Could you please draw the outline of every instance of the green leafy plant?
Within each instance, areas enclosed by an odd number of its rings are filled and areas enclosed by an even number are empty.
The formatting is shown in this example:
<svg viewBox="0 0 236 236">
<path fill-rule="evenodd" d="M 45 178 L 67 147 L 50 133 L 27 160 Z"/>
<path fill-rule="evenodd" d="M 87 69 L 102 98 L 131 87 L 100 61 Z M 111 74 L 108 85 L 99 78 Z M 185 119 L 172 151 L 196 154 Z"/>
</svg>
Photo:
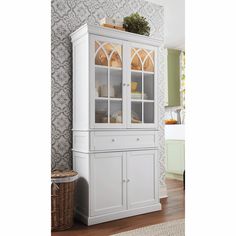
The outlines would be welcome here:
<svg viewBox="0 0 236 236">
<path fill-rule="evenodd" d="M 124 18 L 124 21 L 123 26 L 126 30 L 126 31 L 143 35 L 149 36 L 150 34 L 150 27 L 148 23 L 148 22 L 145 17 L 141 16 L 136 12 L 136 13 L 131 14 L 131 15 Z"/>
</svg>

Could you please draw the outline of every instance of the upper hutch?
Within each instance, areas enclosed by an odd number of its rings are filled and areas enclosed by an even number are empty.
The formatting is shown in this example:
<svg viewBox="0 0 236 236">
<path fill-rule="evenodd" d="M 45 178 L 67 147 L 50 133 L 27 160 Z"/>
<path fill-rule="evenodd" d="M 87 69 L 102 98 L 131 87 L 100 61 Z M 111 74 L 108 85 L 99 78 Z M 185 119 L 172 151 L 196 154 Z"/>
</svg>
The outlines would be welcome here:
<svg viewBox="0 0 236 236">
<path fill-rule="evenodd" d="M 159 82 L 160 52 L 163 42 L 149 37 L 102 27 L 88 25 L 86 24 L 71 34 L 73 49 L 73 168 L 79 172 L 80 178 L 78 182 L 77 207 L 76 211 L 79 218 L 88 225 L 161 209 L 159 198 L 159 153 L 158 147 L 159 113 L 159 106 L 157 98 L 159 91 Z"/>
</svg>

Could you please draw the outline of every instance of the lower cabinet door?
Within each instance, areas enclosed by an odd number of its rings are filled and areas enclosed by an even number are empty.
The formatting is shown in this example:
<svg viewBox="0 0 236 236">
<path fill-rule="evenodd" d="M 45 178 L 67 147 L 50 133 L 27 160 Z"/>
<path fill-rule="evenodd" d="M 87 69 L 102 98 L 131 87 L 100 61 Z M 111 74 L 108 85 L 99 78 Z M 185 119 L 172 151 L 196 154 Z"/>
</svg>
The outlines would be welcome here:
<svg viewBox="0 0 236 236">
<path fill-rule="evenodd" d="M 142 207 L 155 204 L 159 202 L 158 191 L 158 174 L 157 172 L 159 163 L 157 158 L 158 152 L 155 150 L 148 151 L 143 151 L 127 152 L 127 190 L 128 208 L 135 208 Z"/>
<path fill-rule="evenodd" d="M 95 154 L 91 156 L 91 192 L 91 215 L 93 216 L 105 214 L 123 210 L 127 209 L 126 208 L 126 193 L 125 180 L 126 176 L 125 165 L 125 153 L 119 152 L 114 153 L 109 153 Z"/>
</svg>

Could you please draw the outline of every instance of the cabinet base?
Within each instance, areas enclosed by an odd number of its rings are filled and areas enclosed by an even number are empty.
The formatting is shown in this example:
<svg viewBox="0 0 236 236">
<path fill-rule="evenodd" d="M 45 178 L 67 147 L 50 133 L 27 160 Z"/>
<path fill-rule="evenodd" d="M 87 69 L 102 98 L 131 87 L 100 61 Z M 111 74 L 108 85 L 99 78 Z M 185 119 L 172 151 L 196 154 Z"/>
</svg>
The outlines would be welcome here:
<svg viewBox="0 0 236 236">
<path fill-rule="evenodd" d="M 160 203 L 147 207 L 143 207 L 141 208 L 128 210 L 120 212 L 113 213 L 97 216 L 90 217 L 86 216 L 77 210 L 76 211 L 76 219 L 80 220 L 80 221 L 89 226 L 92 225 L 110 221 L 133 216 L 148 213 L 161 210 L 161 203 Z"/>
</svg>

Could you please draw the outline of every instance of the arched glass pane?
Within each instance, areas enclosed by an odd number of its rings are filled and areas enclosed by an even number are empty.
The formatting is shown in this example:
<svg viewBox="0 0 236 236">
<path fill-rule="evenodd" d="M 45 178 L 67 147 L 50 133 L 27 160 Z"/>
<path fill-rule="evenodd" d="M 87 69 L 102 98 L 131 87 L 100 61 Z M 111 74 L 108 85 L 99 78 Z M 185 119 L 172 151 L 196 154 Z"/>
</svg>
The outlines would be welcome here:
<svg viewBox="0 0 236 236">
<path fill-rule="evenodd" d="M 118 52 L 115 51 L 115 53 L 114 51 L 110 59 L 110 66 L 113 67 L 120 67 L 118 68 L 122 67 L 122 63 L 119 55 Z"/>
<path fill-rule="evenodd" d="M 154 66 L 150 56 L 148 56 L 144 64 L 144 71 L 154 72 Z"/>
<path fill-rule="evenodd" d="M 120 56 L 121 58 L 122 56 L 122 49 L 121 45 L 117 44 L 113 44 L 115 50 Z"/>
<path fill-rule="evenodd" d="M 107 57 L 104 52 L 102 48 L 101 47 L 97 53 L 95 60 L 95 64 L 98 65 L 108 66 L 108 62 Z"/>
<path fill-rule="evenodd" d="M 142 70 L 142 64 L 138 56 L 137 57 L 137 53 L 133 58 L 131 64 L 131 69 L 134 70 Z"/>
<path fill-rule="evenodd" d="M 108 56 L 110 56 L 114 49 L 112 45 L 113 44 L 107 43 L 104 45 L 104 49 L 106 50 Z"/>
<path fill-rule="evenodd" d="M 146 59 L 147 53 L 144 49 L 141 49 L 138 53 L 140 57 L 142 62 L 144 62 L 145 57 Z"/>
</svg>

